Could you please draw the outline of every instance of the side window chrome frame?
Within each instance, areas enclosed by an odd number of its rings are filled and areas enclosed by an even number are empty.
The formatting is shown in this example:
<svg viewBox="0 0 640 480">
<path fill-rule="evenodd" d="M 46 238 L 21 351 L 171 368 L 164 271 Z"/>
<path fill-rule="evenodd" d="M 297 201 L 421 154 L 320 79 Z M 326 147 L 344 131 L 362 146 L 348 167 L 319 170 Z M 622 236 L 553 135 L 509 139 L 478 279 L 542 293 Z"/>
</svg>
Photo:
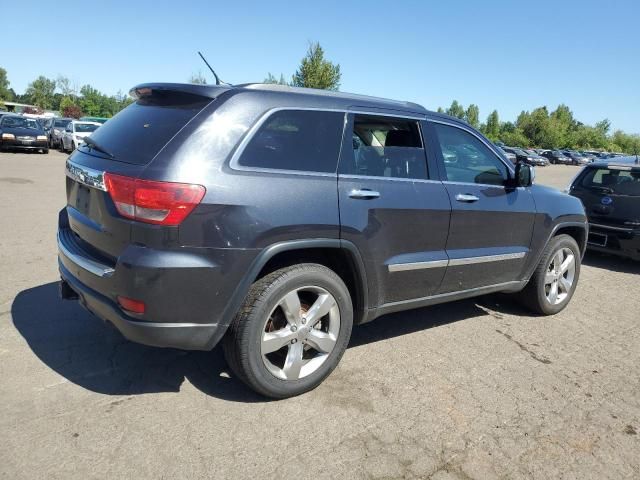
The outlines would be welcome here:
<svg viewBox="0 0 640 480">
<path fill-rule="evenodd" d="M 501 163 L 505 166 L 508 172 L 512 177 L 515 176 L 515 168 L 503 160 L 500 155 L 496 152 L 492 146 L 474 131 L 462 125 L 459 125 L 454 123 L 431 118 L 427 118 L 426 122 L 436 123 L 456 128 L 472 135 L 488 148 L 488 149 L 494 156 Z M 443 180 L 443 183 L 465 185 L 476 185 L 503 188 L 507 187 L 503 185 L 488 184 L 471 182 L 460 182 L 445 180 Z"/>
<path fill-rule="evenodd" d="M 282 111 L 312 111 L 342 113 L 344 114 L 343 128 L 341 139 L 341 147 L 343 142 L 349 114 L 357 115 L 355 114 L 397 118 L 420 122 L 426 120 L 426 115 L 410 114 L 405 115 L 374 111 L 368 111 L 360 108 L 354 109 L 345 108 L 343 109 L 336 109 L 316 107 L 275 107 L 265 111 L 253 125 L 248 130 L 234 151 L 229 162 L 229 166 L 232 170 L 249 172 L 295 175 L 331 177 L 336 178 L 338 174 L 339 163 L 341 156 L 341 151 L 337 160 L 335 172 L 322 172 L 303 170 L 292 170 L 275 168 L 253 167 L 240 165 L 239 160 L 247 146 L 264 123 L 266 123 L 273 114 Z M 375 178 L 402 181 L 411 181 L 434 182 L 434 180 L 422 179 L 408 179 L 381 177 L 359 176 L 352 175 L 348 178 Z M 426 151 L 424 143 L 424 136 L 420 124 L 418 124 L 419 131 L 421 135 L 422 150 L 425 150 L 425 159 L 426 157 Z"/>
</svg>

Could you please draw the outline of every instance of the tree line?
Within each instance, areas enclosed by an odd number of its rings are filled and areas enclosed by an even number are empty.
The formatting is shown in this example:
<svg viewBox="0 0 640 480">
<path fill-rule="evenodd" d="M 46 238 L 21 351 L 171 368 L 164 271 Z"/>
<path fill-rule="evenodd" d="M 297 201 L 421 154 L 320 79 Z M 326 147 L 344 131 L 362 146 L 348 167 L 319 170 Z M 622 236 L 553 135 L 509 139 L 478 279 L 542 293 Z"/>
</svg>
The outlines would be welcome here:
<svg viewBox="0 0 640 480">
<path fill-rule="evenodd" d="M 545 106 L 539 107 L 531 111 L 522 111 L 514 122 L 500 120 L 497 110 L 493 110 L 487 117 L 485 122 L 481 123 L 478 105 L 471 104 L 466 108 L 455 99 L 447 109 L 438 108 L 438 112 L 447 114 L 460 119 L 477 128 L 492 141 L 501 141 L 507 145 L 534 148 L 560 149 L 565 148 L 585 150 L 594 150 L 635 154 L 640 153 L 640 135 L 626 133 L 621 130 L 611 131 L 611 124 L 608 119 L 604 119 L 591 126 L 577 120 L 568 106 L 561 103 L 555 110 L 551 111 Z"/>
<path fill-rule="evenodd" d="M 111 96 L 105 94 L 88 84 L 80 87 L 72 83 L 67 77 L 59 76 L 54 80 L 41 75 L 31 82 L 23 94 L 17 94 L 10 86 L 6 70 L 0 67 L 0 106 L 5 101 L 27 104 L 37 107 L 35 111 L 27 111 L 31 113 L 40 113 L 46 110 L 51 110 L 59 112 L 65 117 L 78 118 L 82 116 L 111 117 L 134 101 L 129 96 L 121 92 Z"/>
<path fill-rule="evenodd" d="M 591 127 L 577 120 L 568 106 L 561 104 L 551 112 L 545 105 L 530 111 L 522 111 L 515 122 L 501 120 L 496 109 L 487 116 L 485 123 L 480 121 L 480 111 L 476 104 L 465 107 L 455 99 L 446 110 L 439 106 L 438 111 L 460 119 L 479 129 L 492 141 L 501 141 L 508 145 L 536 148 L 564 148 L 598 150 L 640 154 L 640 135 L 628 134 L 620 130 L 611 131 L 611 122 L 606 118 Z M 77 118 L 81 115 L 111 117 L 133 101 L 121 92 L 113 96 L 105 95 L 88 84 L 79 88 L 62 75 L 54 80 L 41 75 L 30 83 L 23 95 L 17 94 L 10 88 L 6 70 L 0 67 L 0 103 L 4 100 L 35 105 L 39 108 L 58 111 L 65 116 Z M 339 90 L 341 75 L 340 65 L 327 60 L 323 49 L 318 42 L 312 42 L 291 79 L 287 81 L 282 73 L 278 78 L 269 72 L 263 83 L 333 90 Z M 189 79 L 191 83 L 206 84 L 206 79 L 200 71 Z"/>
</svg>

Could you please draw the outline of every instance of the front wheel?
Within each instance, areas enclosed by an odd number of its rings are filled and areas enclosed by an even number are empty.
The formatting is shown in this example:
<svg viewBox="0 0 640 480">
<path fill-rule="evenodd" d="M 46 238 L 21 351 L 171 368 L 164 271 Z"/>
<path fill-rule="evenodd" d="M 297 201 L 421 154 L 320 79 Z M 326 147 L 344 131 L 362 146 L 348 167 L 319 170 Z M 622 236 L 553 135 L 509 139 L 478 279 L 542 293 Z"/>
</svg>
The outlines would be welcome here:
<svg viewBox="0 0 640 480">
<path fill-rule="evenodd" d="M 231 369 L 240 379 L 257 392 L 268 397 L 280 399 L 295 396 L 315 388 L 335 369 L 349 343 L 353 322 L 353 308 L 348 288 L 336 273 L 324 266 L 316 264 L 300 264 L 278 270 L 264 277 L 253 284 L 241 308 L 230 326 L 223 342 L 225 357 Z"/>
<path fill-rule="evenodd" d="M 555 237 L 549 242 L 535 271 L 524 290 L 520 294 L 521 301 L 534 312 L 546 315 L 552 315 L 558 313 L 567 306 L 575 291 L 579 279 L 581 264 L 581 255 L 580 250 L 576 242 L 571 236 L 562 234 Z"/>
</svg>

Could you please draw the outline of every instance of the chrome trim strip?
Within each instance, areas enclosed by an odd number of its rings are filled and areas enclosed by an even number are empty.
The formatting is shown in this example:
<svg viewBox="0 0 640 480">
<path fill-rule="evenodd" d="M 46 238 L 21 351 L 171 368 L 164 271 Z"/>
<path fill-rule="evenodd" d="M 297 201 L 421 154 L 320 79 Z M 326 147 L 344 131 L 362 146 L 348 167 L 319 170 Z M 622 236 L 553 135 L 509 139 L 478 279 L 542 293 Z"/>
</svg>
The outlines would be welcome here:
<svg viewBox="0 0 640 480">
<path fill-rule="evenodd" d="M 81 268 L 95 275 L 103 278 L 106 277 L 110 277 L 116 271 L 112 268 L 99 263 L 87 258 L 75 254 L 68 250 L 62 242 L 59 234 L 58 233 L 57 244 L 58 242 L 58 247 L 61 253 L 72 262 Z"/>
<path fill-rule="evenodd" d="M 627 228 L 617 227 L 599 224 L 592 223 L 588 223 L 590 228 L 592 227 L 605 229 L 617 231 L 621 231 L 629 233 L 633 232 L 633 228 Z"/>
<path fill-rule="evenodd" d="M 422 269 L 438 268 L 447 267 L 449 260 L 433 260 L 435 261 L 417 262 L 394 264 L 388 265 L 388 272 L 397 272 L 417 270 Z"/>
<path fill-rule="evenodd" d="M 67 158 L 65 169 L 65 174 L 72 179 L 89 187 L 96 188 L 103 191 L 108 191 L 104 180 L 104 171 L 99 171 L 88 167 L 82 166 Z"/>
<path fill-rule="evenodd" d="M 525 257 L 526 252 L 518 252 L 514 253 L 493 255 L 452 259 L 449 260 L 449 266 L 457 266 L 492 262 L 510 260 L 519 259 Z"/>
<path fill-rule="evenodd" d="M 467 265 L 500 261 L 513 260 L 522 258 L 526 256 L 526 252 L 518 252 L 514 253 L 493 255 L 474 257 L 470 257 L 455 259 L 405 263 L 389 264 L 388 269 L 389 272 L 398 272 L 416 270 L 420 269 L 439 268 L 451 266 L 456 266 Z"/>
</svg>

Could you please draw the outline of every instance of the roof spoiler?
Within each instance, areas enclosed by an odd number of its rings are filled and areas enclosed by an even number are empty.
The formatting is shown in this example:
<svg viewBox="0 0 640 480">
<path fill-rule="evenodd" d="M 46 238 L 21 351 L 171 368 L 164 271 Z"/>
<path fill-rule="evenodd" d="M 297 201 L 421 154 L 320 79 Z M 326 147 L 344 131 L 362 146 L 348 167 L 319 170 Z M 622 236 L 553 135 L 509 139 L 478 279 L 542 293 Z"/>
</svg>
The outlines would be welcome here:
<svg viewBox="0 0 640 480">
<path fill-rule="evenodd" d="M 177 83 L 144 83 L 134 87 L 129 91 L 129 95 L 135 99 L 150 95 L 155 91 L 184 93 L 213 99 L 224 92 L 234 88 L 229 86 L 215 85 L 185 84 Z"/>
</svg>

